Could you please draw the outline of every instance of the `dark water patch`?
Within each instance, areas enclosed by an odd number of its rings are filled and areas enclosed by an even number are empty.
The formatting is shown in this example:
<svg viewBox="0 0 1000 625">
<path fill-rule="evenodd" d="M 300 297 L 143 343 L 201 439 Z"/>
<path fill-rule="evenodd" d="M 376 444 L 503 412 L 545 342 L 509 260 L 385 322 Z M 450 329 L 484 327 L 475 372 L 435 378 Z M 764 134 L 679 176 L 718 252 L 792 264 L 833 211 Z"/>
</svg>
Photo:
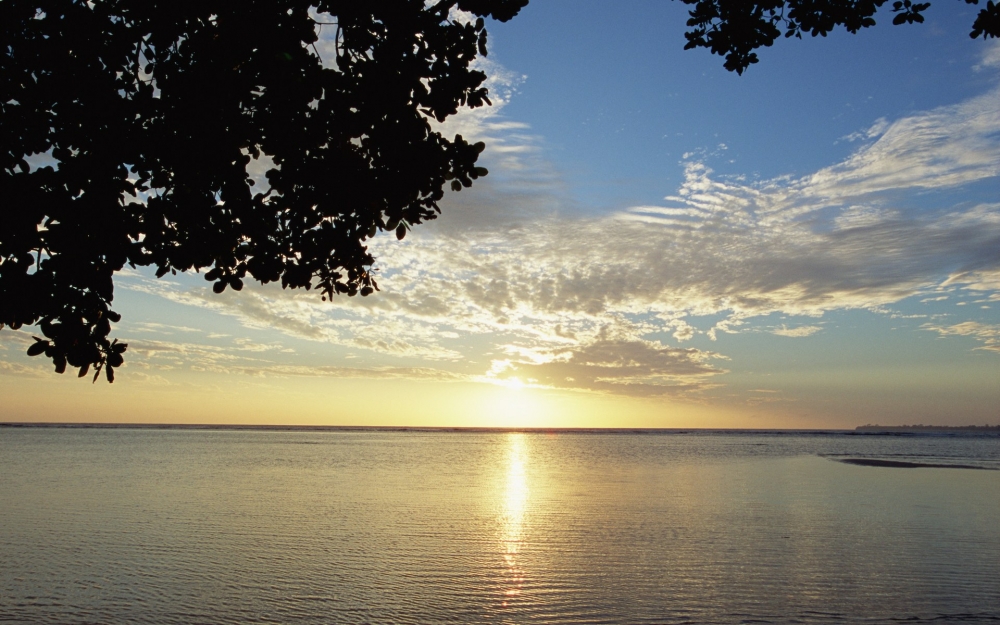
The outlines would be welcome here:
<svg viewBox="0 0 1000 625">
<path fill-rule="evenodd" d="M 998 470 L 991 467 L 963 464 L 926 463 L 867 458 L 845 458 L 838 461 L 840 462 L 860 466 L 882 467 L 895 468 L 940 468 L 963 469 L 986 470 Z"/>
</svg>

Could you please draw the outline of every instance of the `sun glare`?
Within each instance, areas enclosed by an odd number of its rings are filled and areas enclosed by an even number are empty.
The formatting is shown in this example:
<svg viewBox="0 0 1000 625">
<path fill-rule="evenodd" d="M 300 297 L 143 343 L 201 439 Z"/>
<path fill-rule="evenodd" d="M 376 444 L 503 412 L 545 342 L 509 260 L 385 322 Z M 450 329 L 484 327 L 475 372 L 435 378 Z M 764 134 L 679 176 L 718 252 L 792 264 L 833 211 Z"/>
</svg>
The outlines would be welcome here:
<svg viewBox="0 0 1000 625">
<path fill-rule="evenodd" d="M 477 413 L 483 416 L 491 427 L 539 427 L 547 425 L 546 420 L 547 415 L 539 391 L 517 378 L 507 378 L 495 381 L 489 391 L 485 389 Z"/>
<path fill-rule="evenodd" d="M 524 382 L 519 378 L 515 377 L 511 377 L 501 381 L 501 385 L 514 390 L 522 390 L 525 386 Z"/>
</svg>

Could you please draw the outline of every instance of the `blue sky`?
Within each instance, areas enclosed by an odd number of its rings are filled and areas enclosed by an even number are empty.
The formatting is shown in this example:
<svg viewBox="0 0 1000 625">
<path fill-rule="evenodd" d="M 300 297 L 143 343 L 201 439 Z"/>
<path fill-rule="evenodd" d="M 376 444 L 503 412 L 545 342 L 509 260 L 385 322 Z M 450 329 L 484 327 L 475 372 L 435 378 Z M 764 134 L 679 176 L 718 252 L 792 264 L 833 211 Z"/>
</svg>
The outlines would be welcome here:
<svg viewBox="0 0 1000 625">
<path fill-rule="evenodd" d="M 573 178 L 583 204 L 622 203 L 624 194 L 636 201 L 655 201 L 682 178 L 676 163 L 688 152 L 715 154 L 720 143 L 729 148 L 711 163 L 719 173 L 769 177 L 810 173 L 848 155 L 854 146 L 843 138 L 869 128 L 877 121 L 955 103 L 988 89 L 995 76 L 974 71 L 986 46 L 967 37 L 975 8 L 941 3 L 932 9 L 931 23 L 907 28 L 881 24 L 856 36 L 838 31 L 827 37 L 786 40 L 759 52 L 762 60 L 740 77 L 721 68 L 721 59 L 703 50 L 683 51 L 685 6 L 674 2 L 636 2 L 625 6 L 606 2 L 547 2 L 530 3 L 518 19 L 493 31 L 493 58 L 525 78 L 503 113 L 513 119 L 524 120 L 543 133 L 548 156 Z M 599 193 L 588 193 L 596 176 Z"/>
<path fill-rule="evenodd" d="M 515 20 L 490 26 L 490 55 L 481 65 L 489 75 L 494 107 L 459 113 L 444 129 L 488 142 L 484 159 L 492 174 L 471 189 L 447 196 L 439 221 L 416 228 L 402 243 L 382 236 L 375 244 L 383 291 L 375 296 L 324 303 L 312 294 L 257 286 L 216 297 L 197 275 L 158 280 L 138 271 L 119 278 L 117 300 L 130 358 L 113 390 L 56 376 L 23 354 L 25 333 L 0 333 L 0 384 L 17 398 L 0 415 L 4 420 L 167 420 L 354 424 L 705 427 L 851 427 L 865 423 L 1000 423 L 1000 46 L 967 37 L 976 9 L 959 2 L 935 2 L 924 25 L 876 27 L 860 34 L 780 41 L 741 77 L 723 70 L 722 59 L 703 50 L 683 51 L 685 7 L 677 3 L 534 0 Z M 59 413 L 61 400 L 75 403 L 74 419 Z"/>
</svg>

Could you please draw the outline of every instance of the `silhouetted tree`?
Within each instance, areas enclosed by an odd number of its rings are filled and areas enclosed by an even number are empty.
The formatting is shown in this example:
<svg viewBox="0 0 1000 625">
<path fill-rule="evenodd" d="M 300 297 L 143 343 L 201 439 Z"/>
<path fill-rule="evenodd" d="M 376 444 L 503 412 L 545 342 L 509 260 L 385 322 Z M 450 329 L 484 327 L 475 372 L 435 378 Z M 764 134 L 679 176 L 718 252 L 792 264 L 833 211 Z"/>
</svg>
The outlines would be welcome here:
<svg viewBox="0 0 1000 625">
<path fill-rule="evenodd" d="M 49 356 L 60 374 L 69 364 L 85 376 L 92 366 L 112 380 L 126 346 L 110 339 L 114 273 L 130 266 L 156 266 L 156 275 L 204 268 L 215 292 L 242 288 L 245 277 L 333 294 L 366 295 L 377 289 L 365 241 L 387 229 L 401 239 L 410 226 L 436 217 L 446 184 L 457 191 L 488 172 L 475 164 L 485 145 L 445 137 L 429 123 L 455 114 L 459 107 L 488 105 L 485 75 L 469 66 L 478 54 L 486 55 L 484 16 L 506 21 L 515 16 L 528 0 L 2 0 L 0 12 L 0 328 L 37 324 L 45 338 L 37 338 L 27 354 Z M 757 60 L 754 49 L 771 45 L 779 36 L 824 35 L 839 25 L 854 33 L 875 23 L 873 15 L 887 0 L 682 0 L 691 6 L 686 48 L 705 47 L 726 58 L 725 68 L 740 73 Z M 1000 8 L 989 0 L 976 18 L 970 36 L 996 37 L 1000 31 Z M 894 24 L 920 22 L 929 3 L 893 2 Z M 319 28 L 334 29 L 335 51 L 324 60 L 315 45 Z M 256 158 L 267 164 L 267 189 L 257 189 L 246 168 Z M 453 8 L 479 16 L 473 24 L 453 19 Z"/>
<path fill-rule="evenodd" d="M 205 268 L 216 293 L 241 288 L 246 277 L 294 288 L 318 288 L 325 298 L 339 293 L 368 295 L 377 287 L 365 241 L 385 229 L 402 238 L 409 226 L 434 218 L 446 184 L 457 191 L 488 172 L 475 164 L 485 145 L 442 136 L 429 122 L 443 121 L 461 107 L 489 104 L 484 73 L 471 69 L 472 60 L 486 53 L 485 16 L 505 21 L 514 16 L 528 0 L 133 0 L 3 0 L 0 7 L 0 327 L 38 324 L 42 334 L 27 354 L 49 356 L 60 373 L 72 365 L 83 377 L 92 366 L 112 381 L 126 346 L 108 338 L 120 315 L 112 310 L 113 274 L 126 266 L 156 266 L 156 275 Z M 256 188 L 246 166 L 265 155 L 274 163 L 266 173 L 267 189 Z M 335 58 L 322 58 L 315 45 L 320 27 L 334 30 Z M 454 19 L 453 8 L 480 16 L 472 23 Z M 27 159 L 43 155 L 47 165 L 35 168 Z"/>
<path fill-rule="evenodd" d="M 874 15 L 888 0 L 683 0 L 684 4 L 693 5 L 687 25 L 692 28 L 685 35 L 687 39 L 686 49 L 700 47 L 709 48 L 711 52 L 725 57 L 724 68 L 741 74 L 751 64 L 759 62 L 755 49 L 772 45 L 780 36 L 801 38 L 803 33 L 825 36 L 839 25 L 852 33 L 875 25 Z M 1000 5 L 988 0 L 975 19 L 970 34 L 972 38 L 1000 38 Z M 909 0 L 892 1 L 893 25 L 924 22 L 923 12 L 930 7 L 930 2 L 913 2 Z M 967 4 L 978 5 L 980 0 L 963 0 Z"/>
</svg>

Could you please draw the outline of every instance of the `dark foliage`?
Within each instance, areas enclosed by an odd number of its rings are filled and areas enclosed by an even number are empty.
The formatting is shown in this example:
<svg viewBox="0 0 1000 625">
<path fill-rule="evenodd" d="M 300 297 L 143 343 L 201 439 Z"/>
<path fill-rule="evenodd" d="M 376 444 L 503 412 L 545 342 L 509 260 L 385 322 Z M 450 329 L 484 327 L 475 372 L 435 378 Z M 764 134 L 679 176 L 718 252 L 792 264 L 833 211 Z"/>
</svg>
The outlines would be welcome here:
<svg viewBox="0 0 1000 625">
<path fill-rule="evenodd" d="M 402 239 L 408 227 L 436 217 L 445 184 L 458 191 L 487 172 L 475 164 L 484 144 L 471 145 L 459 135 L 450 140 L 432 129 L 429 119 L 442 121 L 462 107 L 489 104 L 483 73 L 470 69 L 470 63 L 487 49 L 483 17 L 510 20 L 527 0 L 394 0 L 3 0 L 0 11 L 0 327 L 38 325 L 43 335 L 27 352 L 51 358 L 60 373 L 72 365 L 83 377 L 92 367 L 112 380 L 126 346 L 109 339 L 111 324 L 121 317 L 111 309 L 114 273 L 126 266 L 155 266 L 157 275 L 204 268 L 216 292 L 241 289 L 246 278 L 334 294 L 367 295 L 377 288 L 365 240 L 386 229 Z M 265 189 L 255 188 L 246 166 L 265 155 L 273 161 Z M 335 29 L 337 58 L 321 59 L 315 44 L 319 28 Z M 452 7 L 481 16 L 473 25 L 448 20 Z M 43 155 L 53 165 L 33 168 L 26 159 Z"/>
<path fill-rule="evenodd" d="M 836 27 L 843 26 L 848 32 L 857 33 L 860 29 L 875 26 L 874 14 L 888 0 L 683 0 L 685 4 L 693 5 L 687 25 L 692 28 L 685 35 L 687 39 L 686 49 L 703 47 L 725 58 L 724 68 L 741 74 L 751 64 L 758 62 L 756 48 L 771 46 L 780 36 L 801 38 L 803 33 L 825 36 Z M 1000 37 L 1000 5 L 988 0 L 975 19 L 970 34 L 972 38 L 987 38 Z M 930 2 L 913 2 L 909 0 L 892 1 L 893 25 L 924 22 L 923 12 L 930 8 Z M 968 4 L 979 4 L 979 0 L 963 0 Z"/>
</svg>

